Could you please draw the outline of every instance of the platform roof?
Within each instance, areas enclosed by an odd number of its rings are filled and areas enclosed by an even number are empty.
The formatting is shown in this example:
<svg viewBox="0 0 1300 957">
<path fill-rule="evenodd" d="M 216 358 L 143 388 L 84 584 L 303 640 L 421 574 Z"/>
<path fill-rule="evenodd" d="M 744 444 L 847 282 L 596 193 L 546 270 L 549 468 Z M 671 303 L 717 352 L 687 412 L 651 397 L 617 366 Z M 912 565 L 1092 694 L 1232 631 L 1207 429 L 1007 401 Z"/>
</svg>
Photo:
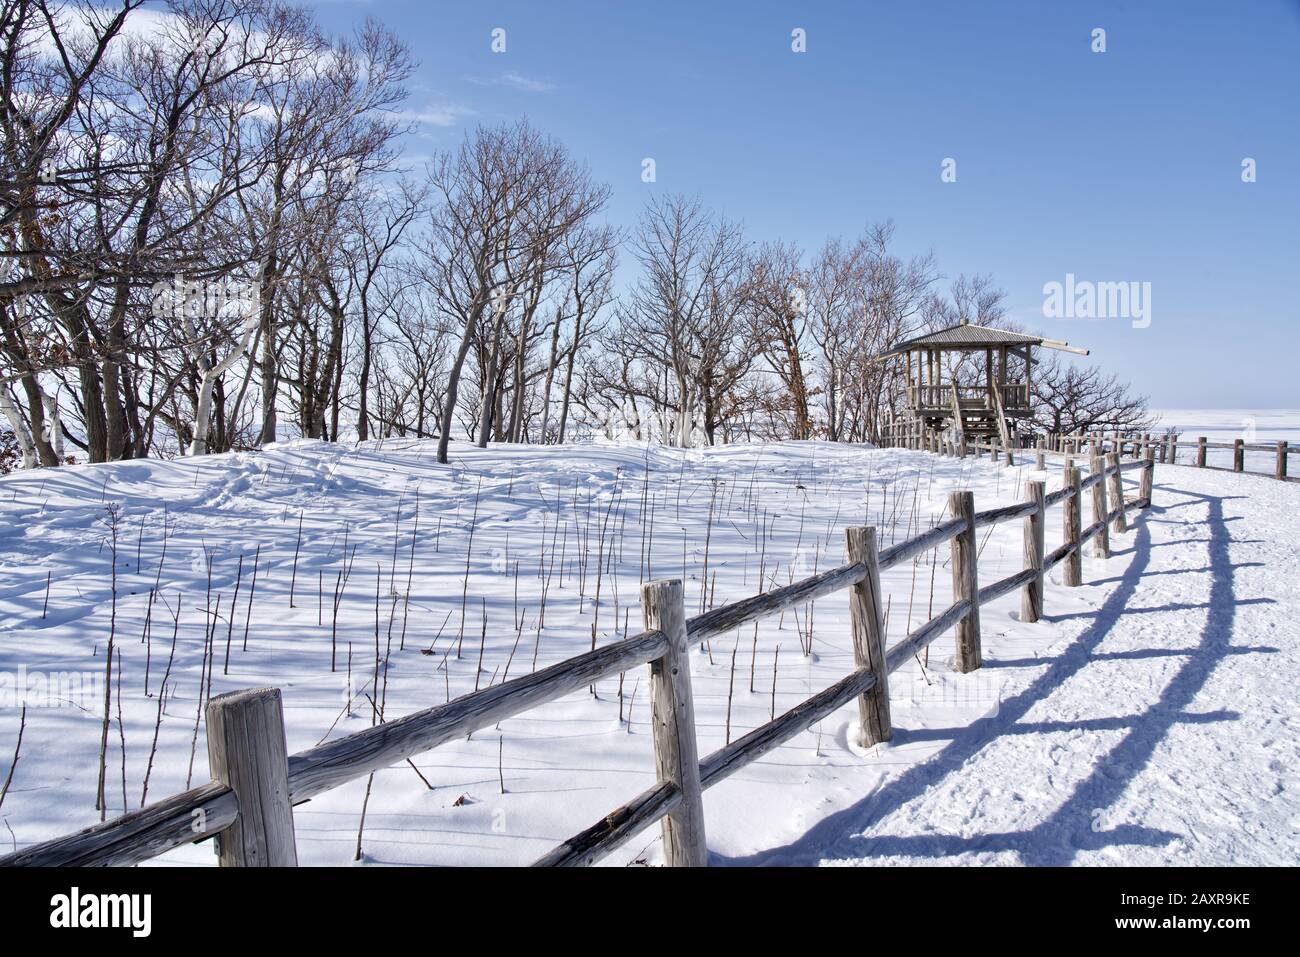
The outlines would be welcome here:
<svg viewBox="0 0 1300 957">
<path fill-rule="evenodd" d="M 943 329 L 897 343 L 884 353 L 885 357 L 919 349 L 934 349 L 971 350 L 1007 346 L 1042 345 L 1045 340 L 1040 337 L 980 326 L 963 322 Z"/>
</svg>

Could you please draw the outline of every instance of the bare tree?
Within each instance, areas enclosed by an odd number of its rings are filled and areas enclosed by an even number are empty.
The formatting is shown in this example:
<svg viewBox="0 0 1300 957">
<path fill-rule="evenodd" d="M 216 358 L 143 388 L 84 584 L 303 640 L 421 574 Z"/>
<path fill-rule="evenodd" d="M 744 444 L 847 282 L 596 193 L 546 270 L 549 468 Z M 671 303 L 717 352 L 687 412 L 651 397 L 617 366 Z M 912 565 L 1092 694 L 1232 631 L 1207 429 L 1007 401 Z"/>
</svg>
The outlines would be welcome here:
<svg viewBox="0 0 1300 957">
<path fill-rule="evenodd" d="M 390 276 L 386 278 L 382 292 L 390 318 L 391 333 L 383 348 L 384 361 L 377 365 L 377 413 L 384 435 L 413 435 L 419 438 L 431 437 L 438 426 L 444 392 L 449 337 L 429 299 L 427 287 L 417 280 Z"/>
<path fill-rule="evenodd" d="M 564 233 L 585 221 L 604 204 L 608 189 L 592 185 L 588 171 L 574 163 L 564 148 L 538 134 L 525 120 L 512 125 L 479 129 L 453 154 L 430 164 L 429 179 L 434 205 L 426 246 L 424 272 L 442 311 L 462 328 L 461 341 L 448 371 L 438 455 L 440 461 L 446 461 L 465 360 L 474 344 L 480 344 L 480 400 L 477 440 L 485 445 L 500 397 L 498 376 L 509 309 L 516 306 L 525 338 L 546 277 L 559 266 L 553 252 Z M 491 306 L 492 324 L 480 334 L 480 325 Z M 516 301 L 528 287 L 538 291 L 530 300 Z"/>
<path fill-rule="evenodd" d="M 1146 396 L 1133 393 L 1128 385 L 1121 382 L 1113 375 L 1106 375 L 1095 366 L 1078 366 L 1054 355 L 1041 363 L 1034 373 L 1032 423 L 1046 433 L 1072 434 L 1093 429 L 1120 431 L 1139 431 L 1152 429 L 1154 420 L 1148 411 L 1148 400 Z"/>
<path fill-rule="evenodd" d="M 479 128 L 453 155 L 439 157 L 429 165 L 428 178 L 434 205 L 423 249 L 422 273 L 440 309 L 459 330 L 461 338 L 449 368 L 441 420 L 437 459 L 446 463 L 464 364 L 491 299 L 501 281 L 499 270 L 526 199 L 527 161 L 540 146 L 540 138 L 526 123 L 494 129 Z"/>
<path fill-rule="evenodd" d="M 894 367 L 877 359 L 889 346 L 916 330 L 935 277 L 933 258 L 928 254 L 904 260 L 890 251 L 894 228 L 892 221 L 871 225 L 850 249 L 834 246 L 823 250 L 810 273 L 815 277 L 811 295 L 814 334 L 823 352 L 823 378 L 836 407 L 835 438 L 851 441 L 878 441 L 882 416 L 893 411 L 902 390 L 902 379 Z"/>
<path fill-rule="evenodd" d="M 841 399 L 846 375 L 853 366 L 864 344 L 877 338 L 866 326 L 871 318 L 864 308 L 867 262 L 867 251 L 863 242 L 845 244 L 841 239 L 831 239 L 825 243 L 808 268 L 806 298 L 810 336 L 818 346 L 827 438 L 838 441 L 843 433 L 848 404 Z"/>
<path fill-rule="evenodd" d="M 318 242 L 321 233 L 337 222 L 339 204 L 365 175 L 382 173 L 390 169 L 395 158 L 394 140 L 405 127 L 394 118 L 393 109 L 407 96 L 403 84 L 413 68 L 407 48 L 392 33 L 369 20 L 353 39 L 332 45 L 310 23 L 293 24 L 294 56 L 284 67 L 271 73 L 259 90 L 264 121 L 263 148 L 269 153 L 269 165 L 257 202 L 245 202 L 245 213 L 260 253 L 262 279 L 261 364 L 262 443 L 276 441 L 279 329 L 276 318 L 277 296 L 288 250 L 300 241 Z"/>
<path fill-rule="evenodd" d="M 578 355 L 599 330 L 597 319 L 602 309 L 611 300 L 618 234 L 611 227 L 573 229 L 563 237 L 562 266 L 567 287 L 567 295 L 554 320 L 543 389 L 541 431 L 542 442 L 548 441 L 552 390 L 555 375 L 560 363 L 564 364 L 561 404 L 555 441 L 564 443 L 571 403 L 575 368 Z M 570 338 L 562 349 L 560 339 L 564 318 L 572 318 Z"/>
<path fill-rule="evenodd" d="M 758 343 L 769 366 L 785 390 L 790 418 L 788 433 L 794 439 L 812 438 L 812 421 L 810 411 L 810 387 L 803 351 L 807 343 L 808 297 L 808 279 L 802 267 L 802 253 L 792 244 L 770 243 L 761 248 L 755 261 L 751 292 Z"/>
<path fill-rule="evenodd" d="M 405 232 L 422 210 L 426 191 L 402 179 L 396 187 L 382 192 L 373 191 L 353 205 L 349 211 L 352 221 L 350 230 L 358 239 L 349 257 L 351 282 L 360 322 L 361 342 L 357 428 L 358 438 L 364 441 L 369 437 L 370 424 L 369 405 L 370 380 L 375 354 L 375 341 L 379 316 L 375 307 L 373 295 L 381 270 L 391 263 Z"/>
<path fill-rule="evenodd" d="M 638 391 L 662 409 L 674 412 L 670 439 L 680 446 L 691 446 L 697 427 L 711 444 L 725 409 L 724 399 L 750 369 L 755 357 L 753 326 L 749 313 L 752 283 L 749 252 L 738 224 L 714 216 L 696 200 L 673 195 L 648 203 L 632 244 L 643 274 L 620 309 L 619 344 L 654 372 L 651 388 L 637 387 L 627 378 L 624 387 Z"/>
</svg>

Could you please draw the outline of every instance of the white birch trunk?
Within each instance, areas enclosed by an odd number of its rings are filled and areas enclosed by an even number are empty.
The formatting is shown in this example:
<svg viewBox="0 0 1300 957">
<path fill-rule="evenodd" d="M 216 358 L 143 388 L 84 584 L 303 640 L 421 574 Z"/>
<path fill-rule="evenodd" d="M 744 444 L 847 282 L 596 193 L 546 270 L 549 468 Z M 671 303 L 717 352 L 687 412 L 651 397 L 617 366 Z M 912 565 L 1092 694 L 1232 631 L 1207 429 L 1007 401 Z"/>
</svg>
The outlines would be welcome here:
<svg viewBox="0 0 1300 957">
<path fill-rule="evenodd" d="M 18 443 L 22 454 L 22 469 L 34 469 L 36 461 L 35 446 L 30 432 L 26 423 L 10 397 L 7 384 L 0 387 L 0 407 L 7 419 Z"/>
<path fill-rule="evenodd" d="M 41 397 L 46 419 L 47 440 L 56 456 L 61 463 L 64 459 L 63 429 L 57 401 L 42 390 Z"/>
<path fill-rule="evenodd" d="M 680 413 L 677 424 L 678 438 L 678 445 L 682 448 L 690 448 L 692 444 L 692 428 L 694 420 L 694 390 L 679 379 Z"/>
<path fill-rule="evenodd" d="M 201 381 L 192 440 L 188 454 L 192 456 L 204 454 L 206 447 L 206 436 L 210 426 L 212 410 L 212 395 L 216 380 L 236 364 L 245 355 L 253 336 L 259 328 L 259 317 L 254 313 L 245 323 L 239 345 L 223 360 L 215 366 L 211 365 L 199 344 L 199 338 L 193 325 L 188 317 L 183 318 L 185 332 L 191 344 L 190 352 L 201 374 Z"/>
</svg>

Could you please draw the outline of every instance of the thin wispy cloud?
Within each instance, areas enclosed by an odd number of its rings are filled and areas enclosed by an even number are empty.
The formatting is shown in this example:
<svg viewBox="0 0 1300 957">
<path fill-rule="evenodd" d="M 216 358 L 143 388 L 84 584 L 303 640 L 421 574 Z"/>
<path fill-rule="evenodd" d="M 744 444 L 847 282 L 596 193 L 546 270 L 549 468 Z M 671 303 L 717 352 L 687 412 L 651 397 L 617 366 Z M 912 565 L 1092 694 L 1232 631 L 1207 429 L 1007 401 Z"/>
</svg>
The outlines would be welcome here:
<svg viewBox="0 0 1300 957">
<path fill-rule="evenodd" d="M 506 72 L 494 77 L 467 76 L 466 80 L 477 85 L 503 87 L 530 93 L 542 93 L 549 92 L 555 89 L 555 85 L 549 82 L 529 77 L 513 72 Z"/>
<path fill-rule="evenodd" d="M 476 115 L 476 111 L 467 107 L 452 105 L 446 106 L 428 106 L 418 109 L 412 109 L 396 111 L 396 115 L 399 119 L 419 124 L 441 127 L 452 127 L 464 118 Z"/>
</svg>

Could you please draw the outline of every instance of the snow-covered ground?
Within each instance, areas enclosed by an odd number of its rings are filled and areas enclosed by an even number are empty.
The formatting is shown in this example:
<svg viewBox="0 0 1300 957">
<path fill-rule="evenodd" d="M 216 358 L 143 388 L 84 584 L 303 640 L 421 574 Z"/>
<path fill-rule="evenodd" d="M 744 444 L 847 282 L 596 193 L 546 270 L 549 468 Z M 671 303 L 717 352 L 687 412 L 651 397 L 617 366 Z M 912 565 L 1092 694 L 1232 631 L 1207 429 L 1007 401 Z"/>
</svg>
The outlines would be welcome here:
<svg viewBox="0 0 1300 957">
<path fill-rule="evenodd" d="M 1240 438 L 1247 444 L 1267 444 L 1285 440 L 1293 447 L 1300 446 L 1300 410 L 1290 409 L 1169 409 L 1152 411 L 1160 430 L 1172 429 L 1179 433 L 1179 442 L 1194 443 L 1203 435 L 1209 443 L 1230 443 Z M 1274 451 L 1246 450 L 1245 455 L 1245 470 L 1272 474 L 1275 463 Z M 1206 449 L 1208 466 L 1232 467 L 1232 449 Z M 1179 448 L 1179 461 L 1195 462 L 1195 450 Z M 1291 459 L 1291 472 L 1300 467 L 1300 460 Z"/>
<path fill-rule="evenodd" d="M 211 693 L 270 684 L 283 689 L 290 751 L 370 726 L 375 687 L 390 719 L 573 655 L 639 628 L 639 580 L 685 576 L 689 614 L 841 564 L 845 525 L 877 524 L 887 545 L 941 519 L 949 490 L 973 488 L 977 510 L 1022 500 L 1030 468 L 811 442 L 684 451 L 626 446 L 453 448 L 452 465 L 436 465 L 432 444 L 390 441 L 354 447 L 295 441 L 257 453 L 52 470 L 0 478 L 0 774 L 8 770 L 21 718 L 14 682 L 29 686 L 22 753 L 1 812 L 0 849 L 19 848 L 95 822 L 106 642 L 113 629 L 121 663 L 113 678 L 106 779 L 110 815 L 139 806 L 146 772 L 151 802 L 208 778 L 198 706 L 205 645 L 213 650 Z M 1295 863 L 1300 856 L 1295 682 L 1300 651 L 1300 484 L 1158 465 L 1155 507 L 1113 540 L 1112 559 L 1084 558 L 1085 587 L 1067 590 L 1052 573 L 1044 622 L 1021 624 L 1015 594 L 982 609 L 985 669 L 963 677 L 950 670 L 951 634 L 891 678 L 895 741 L 864 752 L 852 738 L 853 705 L 705 793 L 708 842 L 716 863 Z M 376 864 L 526 864 L 653 783 L 646 670 L 571 696 L 376 774 L 366 815 L 362 860 Z M 719 747 L 734 738 L 842 677 L 852 667 L 847 596 L 839 593 L 691 652 L 701 754 Z M 300 861 L 309 865 L 352 862 L 367 783 L 363 779 L 294 809 Z M 949 602 L 947 549 L 885 574 L 891 644 Z M 987 583 L 1019 570 L 1022 532 L 1015 522 L 980 534 L 980 581 Z M 606 862 L 661 861 L 657 827 Z M 174 850 L 156 863 L 213 863 L 208 844 Z M 117 609 L 111 586 L 111 514 L 117 524 Z M 1049 515 L 1048 549 L 1060 543 L 1060 509 Z M 30 690 L 60 672 L 66 676 L 45 698 Z"/>
</svg>

